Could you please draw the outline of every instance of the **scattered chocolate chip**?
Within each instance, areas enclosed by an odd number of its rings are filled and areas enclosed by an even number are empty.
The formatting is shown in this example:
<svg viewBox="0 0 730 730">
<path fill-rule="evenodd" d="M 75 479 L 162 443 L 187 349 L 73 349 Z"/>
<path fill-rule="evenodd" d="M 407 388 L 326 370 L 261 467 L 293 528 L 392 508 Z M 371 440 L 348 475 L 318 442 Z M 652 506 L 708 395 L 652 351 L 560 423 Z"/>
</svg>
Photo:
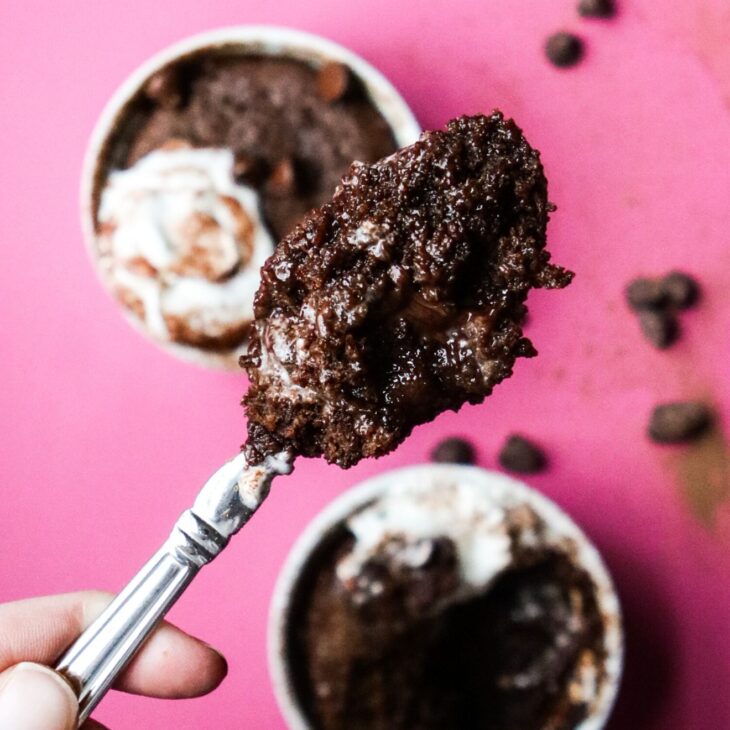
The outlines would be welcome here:
<svg viewBox="0 0 730 730">
<path fill-rule="evenodd" d="M 449 463 L 472 464 L 475 462 L 475 451 L 474 447 L 470 442 L 458 437 L 451 437 L 443 440 L 436 445 L 431 453 L 431 460 L 440 463 Z"/>
<path fill-rule="evenodd" d="M 145 85 L 144 90 L 145 95 L 152 101 L 164 108 L 171 109 L 177 108 L 182 104 L 183 98 L 180 86 L 180 79 L 176 69 L 172 67 L 168 67 L 158 71 L 149 78 Z"/>
<path fill-rule="evenodd" d="M 685 309 L 694 305 L 697 301 L 699 297 L 699 286 L 695 279 L 685 273 L 677 271 L 673 271 L 663 278 L 660 283 L 662 291 L 667 301 L 672 305 L 679 309 Z"/>
<path fill-rule="evenodd" d="M 629 283 L 625 291 L 625 297 L 630 307 L 639 314 L 639 324 L 644 335 L 656 348 L 665 349 L 678 340 L 679 328 L 676 315 L 677 311 L 692 306 L 699 298 L 699 287 L 696 281 L 688 275 L 678 271 L 674 271 L 662 278 L 649 278 L 639 277 Z"/>
<path fill-rule="evenodd" d="M 256 158 L 246 154 L 238 152 L 235 156 L 233 171 L 234 177 L 237 182 L 253 186 L 260 184 L 266 176 L 266 167 L 262 160 Z"/>
<path fill-rule="evenodd" d="M 650 439 L 658 443 L 679 443 L 693 440 L 702 434 L 712 422 L 712 414 L 709 408 L 702 402 L 677 402 L 658 405 L 653 410 L 648 428 L 648 434 Z"/>
<path fill-rule="evenodd" d="M 646 339 L 658 349 L 666 349 L 677 340 L 679 333 L 679 327 L 674 313 L 668 310 L 644 310 L 639 312 L 639 322 L 642 332 Z"/>
<path fill-rule="evenodd" d="M 667 294 L 661 281 L 654 279 L 640 277 L 633 280 L 629 283 L 625 290 L 625 296 L 628 303 L 631 308 L 637 311 L 649 309 L 661 309 L 667 302 Z"/>
<path fill-rule="evenodd" d="M 581 39 L 572 33 L 564 32 L 557 32 L 548 38 L 545 45 L 545 52 L 548 58 L 555 66 L 563 68 L 572 66 L 578 63 L 581 59 L 583 55 L 583 43 Z"/>
<path fill-rule="evenodd" d="M 582 17 L 597 18 L 606 18 L 613 17 L 616 12 L 616 6 L 614 0 L 580 0 L 578 7 L 578 12 Z"/>
<path fill-rule="evenodd" d="M 351 89 L 353 84 L 353 73 L 347 65 L 337 62 L 328 62 L 321 67 L 318 73 L 317 80 L 317 86 L 320 97 L 325 101 L 331 103 L 339 100 L 345 97 Z"/>
<path fill-rule="evenodd" d="M 296 176 L 295 169 L 292 159 L 284 158 L 277 163 L 271 172 L 267 182 L 268 190 L 273 196 L 284 196 L 290 193 L 294 190 L 296 182 Z"/>
<path fill-rule="evenodd" d="M 520 473 L 536 473 L 541 471 L 547 466 L 547 461 L 543 452 L 536 444 L 520 435 L 511 435 L 507 440 L 498 455 L 498 460 L 502 467 L 510 471 Z"/>
</svg>

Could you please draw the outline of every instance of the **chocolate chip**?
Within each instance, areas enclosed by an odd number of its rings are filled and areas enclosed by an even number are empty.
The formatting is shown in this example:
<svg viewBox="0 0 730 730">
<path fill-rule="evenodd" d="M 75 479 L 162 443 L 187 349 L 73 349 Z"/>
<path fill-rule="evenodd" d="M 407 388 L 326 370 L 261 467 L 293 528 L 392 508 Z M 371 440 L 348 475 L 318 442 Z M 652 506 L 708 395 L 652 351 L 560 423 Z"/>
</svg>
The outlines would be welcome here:
<svg viewBox="0 0 730 730">
<path fill-rule="evenodd" d="M 631 281 L 627 286 L 625 290 L 625 295 L 627 302 L 631 308 L 637 311 L 649 309 L 661 309 L 667 302 L 667 294 L 661 281 L 654 279 L 640 277 Z"/>
<path fill-rule="evenodd" d="M 339 100 L 345 97 L 351 89 L 353 84 L 353 73 L 347 65 L 337 62 L 328 62 L 321 67 L 318 73 L 317 80 L 317 87 L 320 97 L 325 101 L 331 103 Z"/>
<path fill-rule="evenodd" d="M 667 301 L 672 305 L 679 309 L 685 309 L 694 305 L 698 301 L 700 290 L 697 281 L 690 276 L 682 272 L 677 271 L 673 271 L 663 278 L 660 284 L 663 293 Z"/>
<path fill-rule="evenodd" d="M 542 450 L 533 442 L 520 435 L 511 435 L 507 440 L 498 455 L 498 460 L 502 467 L 510 471 L 520 473 L 536 473 L 541 471 L 547 466 L 547 460 Z"/>
<path fill-rule="evenodd" d="M 545 45 L 545 52 L 547 57 L 555 66 L 563 68 L 572 66 L 578 63 L 581 59 L 583 55 L 583 43 L 581 39 L 572 33 L 564 32 L 557 32 L 548 38 Z"/>
<path fill-rule="evenodd" d="M 470 442 L 458 437 L 451 437 L 443 440 L 436 445 L 431 453 L 431 460 L 440 463 L 449 463 L 472 464 L 475 462 L 475 451 L 474 447 Z"/>
<path fill-rule="evenodd" d="M 294 164 L 291 159 L 285 158 L 277 163 L 272 170 L 267 182 L 267 187 L 270 194 L 283 197 L 293 192 L 296 185 L 296 176 Z"/>
<path fill-rule="evenodd" d="M 253 186 L 260 184 L 266 176 L 266 167 L 263 161 L 247 154 L 240 152 L 235 155 L 233 171 L 234 177 L 237 182 Z"/>
<path fill-rule="evenodd" d="M 592 18 L 606 18 L 613 17 L 616 12 L 616 8 L 614 0 L 580 0 L 578 7 L 578 11 L 581 16 Z"/>
<path fill-rule="evenodd" d="M 180 80 L 179 75 L 176 69 L 172 67 L 167 67 L 158 71 L 149 78 L 145 85 L 144 90 L 145 95 L 152 101 L 164 108 L 171 109 L 179 107 L 182 103 L 183 97 L 180 86 Z"/>
<path fill-rule="evenodd" d="M 644 310 L 639 313 L 639 323 L 643 334 L 646 339 L 658 349 L 666 349 L 678 339 L 679 329 L 677 321 L 673 312 L 668 310 Z"/>
<path fill-rule="evenodd" d="M 431 552 L 426 562 L 424 563 L 424 567 L 432 567 L 436 566 L 444 568 L 453 568 L 458 566 L 459 560 L 459 553 L 453 540 L 445 536 L 441 536 L 430 539 L 431 547 Z"/>
<path fill-rule="evenodd" d="M 689 441 L 698 437 L 708 428 L 712 421 L 712 413 L 706 405 L 700 402 L 675 402 L 656 406 L 653 410 L 648 428 L 648 434 L 650 439 L 658 443 L 679 443 Z"/>
</svg>

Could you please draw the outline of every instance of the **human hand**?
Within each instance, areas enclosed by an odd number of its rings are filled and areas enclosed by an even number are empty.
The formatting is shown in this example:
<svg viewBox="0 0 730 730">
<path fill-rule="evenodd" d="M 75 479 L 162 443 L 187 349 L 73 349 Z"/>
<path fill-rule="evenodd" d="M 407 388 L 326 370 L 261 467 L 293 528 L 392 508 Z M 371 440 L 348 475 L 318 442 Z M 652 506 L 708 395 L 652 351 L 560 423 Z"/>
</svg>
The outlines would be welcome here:
<svg viewBox="0 0 730 730">
<path fill-rule="evenodd" d="M 61 654 L 102 611 L 113 598 L 110 594 L 91 591 L 30 599 L 0 605 L 0 730 L 70 730 L 74 729 L 78 709 L 77 700 L 69 685 L 55 672 L 44 665 L 54 663 Z M 212 648 L 165 622 L 155 631 L 115 685 L 117 690 L 163 698 L 184 698 L 204 695 L 217 687 L 227 674 L 226 660 Z M 89 720 L 83 726 L 84 730 L 105 730 L 97 721 Z"/>
</svg>

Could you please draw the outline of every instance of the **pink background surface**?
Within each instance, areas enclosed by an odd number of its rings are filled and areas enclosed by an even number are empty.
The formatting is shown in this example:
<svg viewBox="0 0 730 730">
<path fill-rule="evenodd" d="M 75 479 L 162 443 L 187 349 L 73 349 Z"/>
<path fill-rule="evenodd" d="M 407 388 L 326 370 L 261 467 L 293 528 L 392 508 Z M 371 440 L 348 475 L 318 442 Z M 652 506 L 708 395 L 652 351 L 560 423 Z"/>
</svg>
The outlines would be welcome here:
<svg viewBox="0 0 730 730">
<path fill-rule="evenodd" d="M 0 338 L 1 426 L 0 601 L 89 587 L 117 590 L 155 549 L 203 481 L 243 441 L 244 421 L 238 402 L 245 386 L 243 375 L 209 372 L 175 361 L 129 328 L 97 281 L 82 245 L 76 205 L 81 156 L 94 121 L 115 87 L 147 56 L 185 35 L 228 24 L 255 22 L 285 24 L 323 34 L 359 52 L 393 79 L 426 127 L 441 125 L 454 115 L 500 107 L 516 118 L 542 153 L 558 209 L 549 229 L 555 259 L 578 272 L 570 290 L 533 296 L 530 330 L 541 357 L 520 362 L 515 375 L 483 406 L 465 409 L 419 429 L 396 454 L 345 472 L 316 461 L 303 462 L 226 553 L 200 576 L 171 618 L 225 651 L 231 672 L 220 690 L 205 699 L 168 702 L 112 694 L 97 714 L 114 728 L 282 728 L 265 663 L 265 620 L 274 578 L 293 540 L 316 511 L 351 484 L 387 468 L 423 461 L 439 436 L 466 433 L 478 443 L 481 464 L 494 467 L 496 450 L 508 431 L 521 430 L 545 444 L 553 464 L 547 474 L 528 480 L 567 509 L 595 540 L 607 558 L 623 598 L 628 629 L 628 673 L 611 728 L 716 730 L 730 727 L 730 700 L 724 686 L 730 662 L 730 510 L 721 504 L 709 521 L 694 513 L 678 474 L 689 449 L 653 446 L 643 436 L 650 407 L 659 399 L 699 396 L 709 398 L 726 419 L 730 415 L 728 274 L 730 270 L 730 11 L 725 0 L 623 0 L 621 16 L 612 22 L 578 20 L 572 0 L 489 0 L 251 2 L 172 0 L 3 3 L 0 27 Z M 702 306 L 683 317 L 684 337 L 669 353 L 658 353 L 644 343 L 622 300 L 622 285 L 635 274 L 662 272 L 675 266 L 698 274 L 706 291 Z M 574 28 L 587 40 L 587 58 L 574 70 L 556 71 L 542 59 L 545 34 L 562 27 Z M 719 494 L 725 490 L 728 464 L 720 445 L 713 476 Z"/>
</svg>

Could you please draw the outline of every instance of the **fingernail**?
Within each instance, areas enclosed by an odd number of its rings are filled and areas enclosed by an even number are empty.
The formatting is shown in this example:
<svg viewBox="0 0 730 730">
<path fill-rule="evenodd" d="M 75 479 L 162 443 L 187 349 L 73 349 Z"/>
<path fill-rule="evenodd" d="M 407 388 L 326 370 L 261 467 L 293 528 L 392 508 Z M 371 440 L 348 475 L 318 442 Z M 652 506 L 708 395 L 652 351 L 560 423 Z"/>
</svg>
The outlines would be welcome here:
<svg viewBox="0 0 730 730">
<path fill-rule="evenodd" d="M 6 680 L 0 689 L 0 730 L 70 730 L 74 729 L 77 712 L 77 702 L 71 689 L 61 677 L 47 667 L 30 663 L 22 663 L 10 670 Z"/>
</svg>

